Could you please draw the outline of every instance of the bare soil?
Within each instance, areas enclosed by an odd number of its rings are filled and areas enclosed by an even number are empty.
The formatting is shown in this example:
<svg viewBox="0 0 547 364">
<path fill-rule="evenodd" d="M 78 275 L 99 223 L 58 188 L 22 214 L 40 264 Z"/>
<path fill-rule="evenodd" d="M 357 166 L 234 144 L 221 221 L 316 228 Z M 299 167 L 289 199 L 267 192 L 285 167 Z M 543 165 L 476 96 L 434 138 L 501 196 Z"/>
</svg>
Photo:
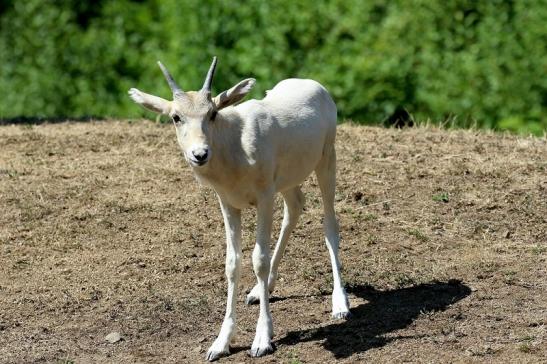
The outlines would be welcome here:
<svg viewBox="0 0 547 364">
<path fill-rule="evenodd" d="M 341 258 L 353 316 L 348 322 L 330 319 L 331 270 L 322 234 L 320 194 L 313 176 L 303 185 L 308 205 L 291 240 L 280 270 L 280 281 L 272 299 L 276 352 L 264 358 L 250 359 L 246 353 L 252 341 L 258 310 L 257 306 L 244 306 L 245 291 L 255 285 L 250 255 L 253 245 L 255 223 L 253 210 L 244 213 L 244 261 L 238 309 L 238 333 L 231 356 L 220 362 L 287 363 L 423 362 L 438 363 L 499 362 L 538 363 L 547 361 L 547 142 L 545 138 L 526 138 L 474 131 L 449 131 L 426 127 L 401 130 L 340 125 L 337 143 L 338 160 L 337 209 L 341 226 Z M 178 151 L 172 126 L 146 122 L 107 121 L 101 122 L 0 126 L 0 363 L 201 363 L 221 324 L 225 303 L 224 260 L 224 230 L 214 191 L 198 185 Z M 104 340 L 110 332 L 120 332 L 122 340 L 113 344 Z M 279 201 L 275 217 L 277 231 L 282 215 Z"/>
</svg>

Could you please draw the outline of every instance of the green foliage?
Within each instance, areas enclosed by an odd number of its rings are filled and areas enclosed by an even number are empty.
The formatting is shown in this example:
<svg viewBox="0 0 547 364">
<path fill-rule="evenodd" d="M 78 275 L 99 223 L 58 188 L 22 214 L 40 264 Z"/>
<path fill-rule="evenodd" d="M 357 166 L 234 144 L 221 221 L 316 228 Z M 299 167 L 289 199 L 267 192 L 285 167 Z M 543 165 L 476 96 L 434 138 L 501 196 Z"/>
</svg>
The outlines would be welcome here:
<svg viewBox="0 0 547 364">
<path fill-rule="evenodd" d="M 414 228 L 412 229 L 410 229 L 407 231 L 409 235 L 414 236 L 418 240 L 424 242 L 425 242 L 429 241 L 429 237 L 419 230 Z"/>
<path fill-rule="evenodd" d="M 242 78 L 253 76 L 259 81 L 252 96 L 259 97 L 281 79 L 291 77 L 311 77 L 325 84 L 336 100 L 341 117 L 378 124 L 399 108 L 405 108 L 417 118 L 441 121 L 456 117 L 456 125 L 473 125 L 541 135 L 547 128 L 547 26 L 547 2 L 543 0 L 456 0 L 448 2 L 440 0 L 389 1 L 333 0 L 328 1 L 250 0 L 240 4 L 230 1 L 196 0 L 149 0 L 145 1 L 103 0 L 93 2 L 28 0 L 24 1 L 4 0 L 0 6 L 0 94 L 0 118 L 20 116 L 98 115 L 124 117 L 144 115 L 126 96 L 127 89 L 133 86 L 166 97 L 171 96 L 155 62 L 161 58 L 185 89 L 199 89 L 213 54 L 219 56 L 219 67 L 214 85 L 217 91 L 228 88 Z"/>
<path fill-rule="evenodd" d="M 442 192 L 440 193 L 435 194 L 432 196 L 432 200 L 438 202 L 445 202 L 445 203 L 449 202 L 449 197 L 448 193 L 444 192 Z"/>
</svg>

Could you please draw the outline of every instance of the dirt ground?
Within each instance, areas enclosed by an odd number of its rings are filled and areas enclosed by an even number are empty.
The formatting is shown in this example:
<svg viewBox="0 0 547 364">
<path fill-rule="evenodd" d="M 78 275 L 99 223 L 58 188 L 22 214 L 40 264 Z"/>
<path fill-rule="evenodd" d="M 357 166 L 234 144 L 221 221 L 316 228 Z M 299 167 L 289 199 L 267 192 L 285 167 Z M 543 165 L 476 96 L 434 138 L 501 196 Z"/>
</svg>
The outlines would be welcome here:
<svg viewBox="0 0 547 364">
<path fill-rule="evenodd" d="M 252 341 L 259 307 L 244 305 L 245 291 L 255 285 L 250 256 L 254 235 L 254 211 L 245 211 L 242 282 L 238 302 L 238 334 L 231 355 L 220 362 L 285 363 L 390 363 L 399 362 L 464 363 L 473 362 L 534 363 L 547 362 L 547 140 L 472 131 L 449 131 L 423 127 L 401 130 L 340 125 L 337 143 L 338 160 L 337 209 L 341 226 L 341 258 L 353 316 L 348 322 L 330 319 L 331 270 L 322 235 L 320 193 L 313 176 L 304 183 L 307 205 L 280 268 L 280 281 L 272 299 L 276 353 L 258 360 L 246 355 Z M 146 122 L 107 121 L 103 122 L 0 126 L 0 363 L 201 363 L 223 319 L 225 302 L 224 259 L 224 230 L 214 191 L 198 186 L 178 151 L 172 126 Z M 105 341 L 106 334 L 119 331 L 123 339 L 115 344 Z M 282 212 L 278 200 L 274 231 L 279 229 Z"/>
</svg>

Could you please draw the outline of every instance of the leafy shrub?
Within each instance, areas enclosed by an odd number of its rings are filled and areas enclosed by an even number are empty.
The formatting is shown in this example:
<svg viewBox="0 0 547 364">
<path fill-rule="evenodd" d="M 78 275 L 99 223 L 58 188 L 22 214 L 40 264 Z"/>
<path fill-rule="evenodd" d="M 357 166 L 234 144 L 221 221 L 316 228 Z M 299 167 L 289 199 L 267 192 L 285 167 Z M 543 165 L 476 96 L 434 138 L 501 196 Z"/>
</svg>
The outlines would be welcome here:
<svg viewBox="0 0 547 364">
<path fill-rule="evenodd" d="M 24 115 L 99 115 L 125 117 L 144 115 L 126 96 L 127 88 L 134 86 L 168 97 L 169 93 L 155 62 L 161 58 L 185 89 L 199 89 L 212 55 L 219 55 L 219 67 L 214 86 L 218 90 L 225 89 L 242 78 L 252 76 L 259 80 L 253 96 L 259 97 L 279 80 L 289 77 L 311 77 L 325 84 L 336 100 L 341 117 L 377 124 L 402 107 L 419 119 L 442 121 L 452 117 L 459 126 L 476 125 L 519 132 L 541 134 L 547 127 L 545 112 L 547 101 L 547 26 L 547 3 L 543 0 L 456 0 L 448 2 L 440 0 L 390 1 L 332 0 L 328 1 L 250 0 L 243 4 L 210 0 L 160 1 L 101 0 L 93 2 L 28 0 L 24 1 L 4 0 L 0 6 L 0 95 L 0 117 L 6 118 Z"/>
</svg>

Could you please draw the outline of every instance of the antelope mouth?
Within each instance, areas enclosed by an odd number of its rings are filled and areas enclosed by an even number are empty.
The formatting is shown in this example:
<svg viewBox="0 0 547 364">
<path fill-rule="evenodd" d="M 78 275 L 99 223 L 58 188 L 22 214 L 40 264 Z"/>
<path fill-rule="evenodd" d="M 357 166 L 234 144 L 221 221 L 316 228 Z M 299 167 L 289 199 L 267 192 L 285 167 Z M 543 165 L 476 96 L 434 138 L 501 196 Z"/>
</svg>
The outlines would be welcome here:
<svg viewBox="0 0 547 364">
<path fill-rule="evenodd" d="M 200 167 L 204 165 L 208 162 L 209 158 L 208 158 L 204 160 L 199 161 L 193 158 L 188 158 L 188 160 L 191 166 L 198 167 Z"/>
</svg>

